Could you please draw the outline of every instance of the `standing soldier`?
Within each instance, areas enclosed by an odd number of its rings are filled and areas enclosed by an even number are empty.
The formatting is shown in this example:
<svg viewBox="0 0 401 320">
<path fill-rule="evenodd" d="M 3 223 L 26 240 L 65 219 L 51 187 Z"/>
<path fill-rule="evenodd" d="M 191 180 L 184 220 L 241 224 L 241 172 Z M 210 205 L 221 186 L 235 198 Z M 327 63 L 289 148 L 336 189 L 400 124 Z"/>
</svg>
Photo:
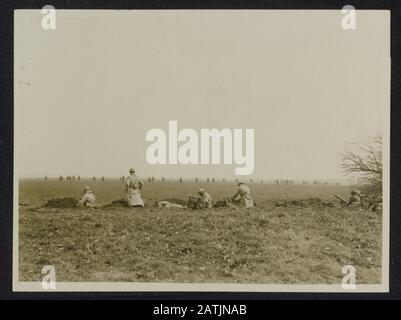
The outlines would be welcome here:
<svg viewBox="0 0 401 320">
<path fill-rule="evenodd" d="M 130 175 L 127 179 L 126 182 L 126 192 L 127 196 L 128 206 L 133 207 L 144 207 L 144 203 L 141 197 L 141 193 L 140 193 L 143 186 L 143 182 L 138 180 L 134 169 L 130 169 L 129 171 Z"/>
</svg>

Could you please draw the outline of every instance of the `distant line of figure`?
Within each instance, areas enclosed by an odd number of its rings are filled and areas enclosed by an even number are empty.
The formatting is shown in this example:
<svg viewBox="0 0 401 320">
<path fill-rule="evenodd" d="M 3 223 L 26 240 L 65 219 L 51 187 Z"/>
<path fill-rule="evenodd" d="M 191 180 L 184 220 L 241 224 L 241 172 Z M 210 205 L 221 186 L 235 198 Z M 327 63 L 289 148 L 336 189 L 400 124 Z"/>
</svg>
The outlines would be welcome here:
<svg viewBox="0 0 401 320">
<path fill-rule="evenodd" d="M 314 181 L 310 181 L 302 180 L 304 181 L 288 180 L 281 180 L 277 179 L 272 182 L 278 185 L 282 184 L 289 185 L 301 184 L 304 185 L 310 184 L 317 185 L 341 185 L 341 182 Z M 71 182 L 76 180 L 78 181 L 82 180 L 80 176 L 59 176 L 57 180 L 61 181 L 65 180 Z M 217 182 L 218 179 L 212 178 L 207 178 L 204 180 L 208 183 L 212 182 L 213 183 Z M 149 183 L 154 182 L 157 180 L 154 176 L 146 178 Z M 262 184 L 264 183 L 264 180 L 262 179 L 255 181 L 252 178 L 248 181 L 251 183 L 258 182 Z M 84 178 L 86 179 L 90 179 L 93 181 L 99 180 L 95 175 L 91 178 Z M 126 180 L 126 176 L 120 176 L 118 180 L 124 181 Z M 103 176 L 99 178 L 102 182 L 106 182 L 106 178 Z M 166 177 L 161 177 L 160 179 L 161 183 L 166 181 Z M 228 181 L 224 177 L 220 181 L 224 183 Z M 196 178 L 193 180 L 197 183 L 202 179 Z M 177 180 L 181 183 L 184 182 L 184 179 L 180 178 Z M 44 179 L 45 181 L 49 180 L 49 176 L 45 176 Z M 238 183 L 238 179 L 235 179 L 235 182 Z"/>
</svg>

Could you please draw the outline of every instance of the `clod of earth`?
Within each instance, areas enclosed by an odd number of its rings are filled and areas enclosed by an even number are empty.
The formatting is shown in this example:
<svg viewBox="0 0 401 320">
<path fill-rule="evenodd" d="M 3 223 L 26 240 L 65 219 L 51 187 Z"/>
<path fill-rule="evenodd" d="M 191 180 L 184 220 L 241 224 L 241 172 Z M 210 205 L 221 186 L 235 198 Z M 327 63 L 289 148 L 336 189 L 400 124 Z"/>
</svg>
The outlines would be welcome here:
<svg viewBox="0 0 401 320">
<path fill-rule="evenodd" d="M 26 206 L 30 205 L 30 202 L 27 200 L 21 200 L 19 203 L 20 206 Z"/>
</svg>

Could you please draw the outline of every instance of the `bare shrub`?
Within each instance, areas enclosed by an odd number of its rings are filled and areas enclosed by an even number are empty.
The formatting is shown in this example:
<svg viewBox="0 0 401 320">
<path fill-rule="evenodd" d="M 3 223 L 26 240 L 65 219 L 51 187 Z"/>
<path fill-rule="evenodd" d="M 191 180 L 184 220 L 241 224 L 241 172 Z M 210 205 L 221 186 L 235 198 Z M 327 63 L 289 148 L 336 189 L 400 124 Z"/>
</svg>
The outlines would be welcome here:
<svg viewBox="0 0 401 320">
<path fill-rule="evenodd" d="M 341 166 L 346 174 L 354 176 L 358 179 L 358 183 L 364 191 L 376 194 L 382 194 L 382 177 L 383 173 L 382 160 L 382 136 L 375 136 L 367 139 L 360 143 L 355 143 L 349 146 L 343 157 L 343 161 Z"/>
</svg>

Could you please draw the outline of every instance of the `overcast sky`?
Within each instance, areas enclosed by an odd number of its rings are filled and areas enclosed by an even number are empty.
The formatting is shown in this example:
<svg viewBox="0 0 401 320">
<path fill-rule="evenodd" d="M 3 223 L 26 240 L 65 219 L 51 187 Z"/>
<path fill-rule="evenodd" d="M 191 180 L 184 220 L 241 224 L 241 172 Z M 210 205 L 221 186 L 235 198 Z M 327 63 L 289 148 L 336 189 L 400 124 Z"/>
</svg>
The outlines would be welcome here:
<svg viewBox="0 0 401 320">
<path fill-rule="evenodd" d="M 169 120 L 178 120 L 178 128 L 251 128 L 255 130 L 255 166 L 253 177 L 293 179 L 343 178 L 339 164 L 347 143 L 382 132 L 389 104 L 389 17 L 387 12 L 357 12 L 357 29 L 345 31 L 341 27 L 342 11 L 153 11 L 56 11 L 56 30 L 45 31 L 41 27 L 42 11 L 16 11 L 15 20 L 15 118 L 16 168 L 20 177 L 36 177 L 65 175 L 98 176 L 125 176 L 131 166 L 142 176 L 189 177 L 233 177 L 235 165 L 148 165 L 145 158 L 147 144 L 145 137 L 148 129 L 161 128 L 167 131 Z"/>
</svg>

